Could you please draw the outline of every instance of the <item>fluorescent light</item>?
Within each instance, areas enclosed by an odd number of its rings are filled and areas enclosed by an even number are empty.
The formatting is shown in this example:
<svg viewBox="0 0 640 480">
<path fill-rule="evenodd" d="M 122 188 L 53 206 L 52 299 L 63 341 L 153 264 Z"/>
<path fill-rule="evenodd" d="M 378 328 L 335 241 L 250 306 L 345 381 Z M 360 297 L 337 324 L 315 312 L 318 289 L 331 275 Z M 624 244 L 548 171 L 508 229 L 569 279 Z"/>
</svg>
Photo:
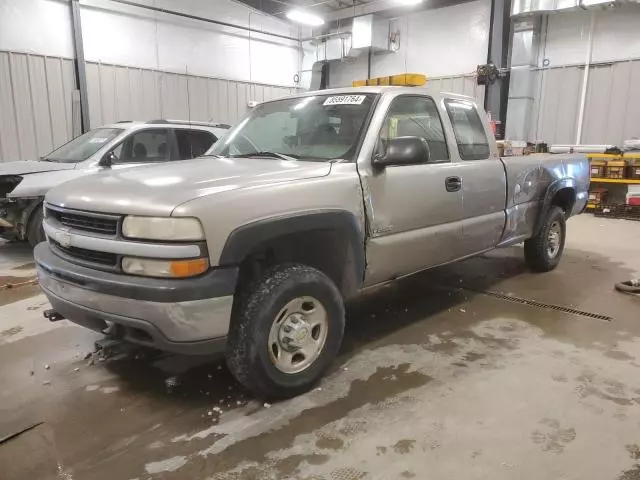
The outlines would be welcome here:
<svg viewBox="0 0 640 480">
<path fill-rule="evenodd" d="M 313 26 L 319 26 L 325 24 L 324 20 L 320 17 L 316 15 L 298 10 L 292 10 L 288 12 L 287 11 L 286 16 L 289 20 L 306 25 Z"/>
<path fill-rule="evenodd" d="M 396 0 L 396 2 L 404 6 L 407 6 L 416 5 L 420 3 L 422 3 L 423 0 Z"/>
</svg>

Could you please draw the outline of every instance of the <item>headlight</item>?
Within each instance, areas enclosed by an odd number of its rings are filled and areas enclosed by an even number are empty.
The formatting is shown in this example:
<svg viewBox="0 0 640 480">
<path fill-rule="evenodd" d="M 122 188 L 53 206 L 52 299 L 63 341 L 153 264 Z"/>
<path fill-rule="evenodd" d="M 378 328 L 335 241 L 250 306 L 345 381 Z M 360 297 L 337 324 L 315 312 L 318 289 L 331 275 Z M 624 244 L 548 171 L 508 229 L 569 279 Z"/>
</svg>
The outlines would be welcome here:
<svg viewBox="0 0 640 480">
<path fill-rule="evenodd" d="M 122 268 L 125 273 L 142 276 L 168 278 L 181 278 L 197 276 L 207 271 L 209 267 L 209 263 L 207 258 L 203 258 L 184 260 L 164 260 L 148 259 L 129 257 L 122 258 Z"/>
<path fill-rule="evenodd" d="M 198 219 L 194 218 L 168 217 L 156 217 L 128 216 L 124 218 L 123 227 L 123 236 L 130 238 L 157 240 L 179 241 L 204 240 L 204 233 L 201 225 Z"/>
</svg>

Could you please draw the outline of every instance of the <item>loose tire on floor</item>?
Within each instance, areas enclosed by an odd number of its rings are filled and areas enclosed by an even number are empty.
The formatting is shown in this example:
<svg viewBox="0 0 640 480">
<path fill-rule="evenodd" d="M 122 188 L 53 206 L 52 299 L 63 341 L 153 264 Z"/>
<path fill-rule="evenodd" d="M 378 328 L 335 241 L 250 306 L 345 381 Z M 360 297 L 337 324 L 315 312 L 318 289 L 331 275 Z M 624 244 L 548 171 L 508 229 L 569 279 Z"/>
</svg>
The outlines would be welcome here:
<svg viewBox="0 0 640 480">
<path fill-rule="evenodd" d="M 547 272 L 556 268 L 562 256 L 564 248 L 566 235 L 566 223 L 564 211 L 559 207 L 553 206 L 548 213 L 543 225 L 538 234 L 525 242 L 524 247 L 525 258 L 528 265 L 533 271 L 540 272 Z"/>
<path fill-rule="evenodd" d="M 45 240 L 46 238 L 43 227 L 43 216 L 44 214 L 42 205 L 38 205 L 33 211 L 30 216 L 27 227 L 27 239 L 30 245 L 34 247 L 39 243 Z"/>
<path fill-rule="evenodd" d="M 226 358 L 229 368 L 239 382 L 259 396 L 270 399 L 292 397 L 309 390 L 323 375 L 338 353 L 343 337 L 345 317 L 343 300 L 334 283 L 323 273 L 309 266 L 298 264 L 283 264 L 270 269 L 241 292 L 234 307 L 227 344 Z"/>
</svg>

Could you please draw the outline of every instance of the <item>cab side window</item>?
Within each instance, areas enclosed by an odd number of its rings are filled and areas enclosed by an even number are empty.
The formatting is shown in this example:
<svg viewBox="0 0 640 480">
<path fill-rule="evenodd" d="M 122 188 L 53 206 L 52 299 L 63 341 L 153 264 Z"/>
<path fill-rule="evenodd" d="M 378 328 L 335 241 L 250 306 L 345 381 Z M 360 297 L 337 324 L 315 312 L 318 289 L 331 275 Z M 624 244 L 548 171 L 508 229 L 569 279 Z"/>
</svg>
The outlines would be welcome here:
<svg viewBox="0 0 640 480">
<path fill-rule="evenodd" d="M 447 111 L 453 127 L 460 156 L 464 160 L 478 160 L 490 158 L 490 149 L 486 133 L 483 124 L 473 103 L 460 100 L 446 99 L 445 103 Z"/>
<path fill-rule="evenodd" d="M 407 136 L 415 136 L 423 138 L 429 146 L 429 163 L 436 163 L 450 160 L 442 123 L 435 103 L 431 98 L 411 95 L 397 97 L 393 100 L 380 133 L 380 139 L 383 144 L 390 139 Z"/>
<path fill-rule="evenodd" d="M 118 163 L 132 163 L 155 162 L 161 162 L 169 160 L 170 146 L 169 130 L 165 129 L 150 129 L 136 132 L 126 138 L 122 144 L 120 155 L 118 157 Z"/>
<path fill-rule="evenodd" d="M 175 132 L 178 154 L 178 159 L 182 160 L 195 158 L 204 155 L 217 139 L 212 133 L 206 131 L 194 129 L 176 129 Z"/>
</svg>

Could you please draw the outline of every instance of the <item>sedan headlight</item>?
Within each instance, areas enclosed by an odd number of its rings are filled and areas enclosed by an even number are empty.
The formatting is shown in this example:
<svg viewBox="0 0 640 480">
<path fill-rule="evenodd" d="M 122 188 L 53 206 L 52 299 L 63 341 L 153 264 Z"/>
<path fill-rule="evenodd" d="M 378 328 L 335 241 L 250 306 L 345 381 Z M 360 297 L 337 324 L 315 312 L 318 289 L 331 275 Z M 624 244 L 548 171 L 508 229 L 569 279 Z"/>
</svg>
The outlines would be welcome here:
<svg viewBox="0 0 640 480">
<path fill-rule="evenodd" d="M 154 240 L 183 241 L 204 240 L 204 232 L 198 219 L 194 218 L 168 217 L 158 217 L 128 216 L 124 218 L 123 227 L 123 235 L 128 238 L 132 238 Z"/>
<path fill-rule="evenodd" d="M 209 263 L 207 258 L 202 258 L 183 260 L 165 260 L 149 259 L 130 257 L 124 257 L 122 260 L 122 268 L 125 273 L 141 276 L 168 278 L 178 278 L 193 277 L 206 272 L 209 267 Z"/>
</svg>

